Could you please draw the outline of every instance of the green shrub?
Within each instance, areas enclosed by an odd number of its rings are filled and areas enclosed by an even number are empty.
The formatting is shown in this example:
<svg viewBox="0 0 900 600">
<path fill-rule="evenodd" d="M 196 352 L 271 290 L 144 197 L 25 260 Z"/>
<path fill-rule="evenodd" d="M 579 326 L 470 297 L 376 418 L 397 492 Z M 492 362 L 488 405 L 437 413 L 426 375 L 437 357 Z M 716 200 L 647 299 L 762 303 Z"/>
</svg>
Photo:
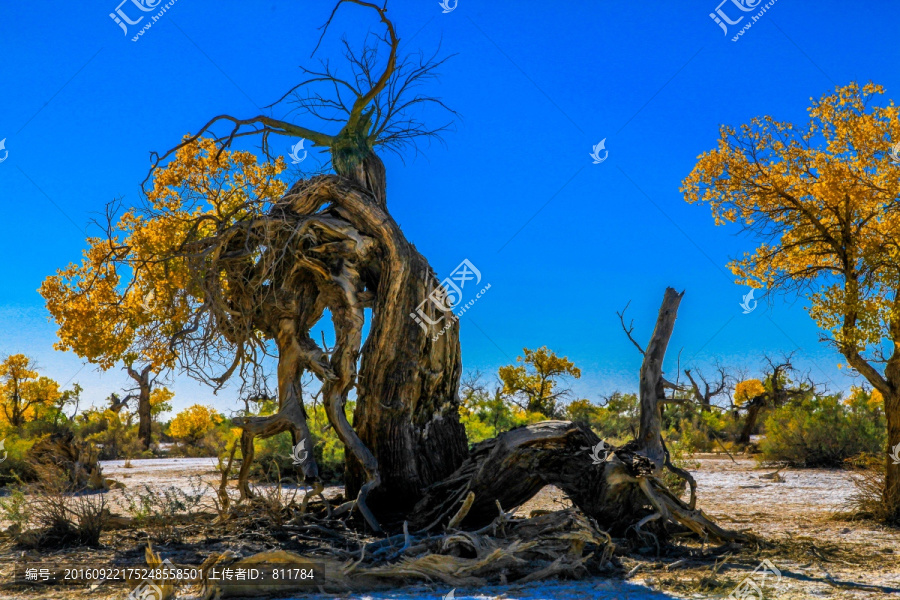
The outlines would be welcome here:
<svg viewBox="0 0 900 600">
<path fill-rule="evenodd" d="M 9 431 L 3 439 L 3 448 L 0 452 L 0 457 L 6 452 L 6 457 L 0 465 L 0 486 L 5 486 L 31 477 L 31 471 L 26 461 L 27 453 L 38 439 L 24 439 Z"/>
<path fill-rule="evenodd" d="M 838 467 L 846 460 L 861 453 L 882 453 L 886 443 L 886 423 L 883 411 L 878 405 L 852 397 L 842 403 L 840 395 L 818 396 L 808 400 L 774 409 L 765 422 L 766 436 L 761 443 L 762 460 L 766 462 L 783 462 L 794 466 L 817 467 Z"/>
</svg>

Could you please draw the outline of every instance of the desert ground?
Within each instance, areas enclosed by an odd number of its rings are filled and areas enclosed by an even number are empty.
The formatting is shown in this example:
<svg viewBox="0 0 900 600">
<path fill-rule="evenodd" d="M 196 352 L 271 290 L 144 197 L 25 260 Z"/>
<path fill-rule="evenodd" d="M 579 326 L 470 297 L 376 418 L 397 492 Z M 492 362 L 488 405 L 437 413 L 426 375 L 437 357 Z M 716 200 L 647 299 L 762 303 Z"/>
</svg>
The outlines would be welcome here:
<svg viewBox="0 0 900 600">
<path fill-rule="evenodd" d="M 781 572 L 780 582 L 771 574 L 763 586 L 765 598 L 792 599 L 827 598 L 869 600 L 895 598 L 900 594 L 900 531 L 864 521 L 849 522 L 841 516 L 854 489 L 849 472 L 823 469 L 782 470 L 783 483 L 764 477 L 773 469 L 759 468 L 753 459 L 739 457 L 733 460 L 723 455 L 704 455 L 692 457 L 690 467 L 697 481 L 700 508 L 724 525 L 738 529 L 750 529 L 764 541 L 759 547 L 715 555 L 714 549 L 699 547 L 675 555 L 671 549 L 658 556 L 655 548 L 641 548 L 634 554 L 616 554 L 617 572 L 608 578 L 573 581 L 546 581 L 525 585 L 453 590 L 456 600 L 560 600 L 582 598 L 646 600 L 668 598 L 724 598 L 765 559 Z M 108 582 L 97 586 L 10 585 L 13 564 L 26 562 L 48 566 L 79 562 L 96 564 L 140 557 L 147 542 L 113 530 L 101 548 L 34 552 L 17 549 L 6 542 L 0 551 L 3 583 L 0 599 L 126 598 L 127 588 L 121 583 Z M 185 458 L 104 462 L 105 475 L 126 485 L 126 489 L 105 492 L 112 514 L 128 515 L 128 493 L 147 484 L 156 490 L 173 487 L 204 492 L 199 505 L 211 508 L 219 476 L 215 459 Z M 200 563 L 205 553 L 226 549 L 249 555 L 272 547 L 271 541 L 261 536 L 258 544 L 244 538 L 240 544 L 209 538 L 204 542 L 156 544 L 154 550 L 180 564 Z M 442 599 L 451 591 L 440 585 L 419 585 L 394 591 L 365 594 L 347 594 L 345 598 L 397 599 Z M 524 517 L 536 511 L 564 509 L 570 504 L 556 488 L 548 487 L 516 512 Z M 282 485 L 284 494 L 303 494 L 303 488 Z M 325 495 L 333 498 L 341 494 L 341 487 L 327 487 Z M 333 595 L 292 596 L 318 599 L 337 597 Z"/>
</svg>

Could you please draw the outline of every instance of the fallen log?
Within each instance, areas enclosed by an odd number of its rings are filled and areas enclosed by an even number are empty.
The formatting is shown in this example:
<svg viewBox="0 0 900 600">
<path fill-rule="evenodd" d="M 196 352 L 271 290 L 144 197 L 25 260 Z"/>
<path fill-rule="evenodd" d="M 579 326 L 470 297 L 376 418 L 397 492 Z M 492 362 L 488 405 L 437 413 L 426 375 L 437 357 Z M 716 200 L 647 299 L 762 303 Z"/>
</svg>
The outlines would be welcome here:
<svg viewBox="0 0 900 600">
<path fill-rule="evenodd" d="M 465 500 L 467 507 L 465 518 L 458 524 L 463 528 L 477 528 L 492 520 L 503 510 L 511 510 L 525 503 L 546 485 L 553 485 L 561 489 L 579 510 L 614 535 L 622 535 L 633 529 L 642 534 L 657 535 L 665 532 L 665 523 L 675 523 L 701 536 L 722 541 L 738 541 L 748 539 L 745 534 L 721 529 L 696 507 L 695 483 L 688 473 L 672 465 L 662 437 L 660 405 L 665 401 L 662 365 L 682 295 L 667 288 L 653 334 L 645 352 L 640 374 L 640 428 L 637 439 L 617 448 L 606 444 L 587 425 L 560 421 L 547 421 L 515 429 L 474 446 L 464 464 L 446 479 L 429 487 L 408 520 L 415 530 L 428 531 L 449 523 Z M 666 468 L 691 484 L 691 501 L 686 503 L 668 489 L 661 479 Z M 654 531 L 643 529 L 652 522 Z"/>
</svg>

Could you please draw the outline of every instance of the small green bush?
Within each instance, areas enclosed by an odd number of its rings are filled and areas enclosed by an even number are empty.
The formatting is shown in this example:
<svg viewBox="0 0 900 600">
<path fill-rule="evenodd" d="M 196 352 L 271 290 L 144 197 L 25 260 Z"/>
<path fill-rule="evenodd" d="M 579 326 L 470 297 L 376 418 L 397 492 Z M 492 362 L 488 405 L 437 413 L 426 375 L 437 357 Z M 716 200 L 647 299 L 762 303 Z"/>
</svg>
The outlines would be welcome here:
<svg viewBox="0 0 900 600">
<path fill-rule="evenodd" d="M 886 444 L 886 422 L 882 408 L 876 404 L 852 396 L 844 403 L 838 394 L 818 397 L 774 409 L 765 422 L 766 437 L 760 444 L 763 462 L 782 462 L 793 466 L 810 467 L 839 467 L 847 459 L 863 453 L 877 454 L 882 452 Z"/>
<path fill-rule="evenodd" d="M 6 486 L 31 477 L 32 471 L 26 461 L 26 457 L 28 452 L 37 440 L 36 438 L 30 439 L 23 439 L 14 433 L 8 432 L 3 440 L 3 450 L 0 450 L 0 458 L 6 454 L 5 458 L 0 464 L 0 486 Z"/>
</svg>

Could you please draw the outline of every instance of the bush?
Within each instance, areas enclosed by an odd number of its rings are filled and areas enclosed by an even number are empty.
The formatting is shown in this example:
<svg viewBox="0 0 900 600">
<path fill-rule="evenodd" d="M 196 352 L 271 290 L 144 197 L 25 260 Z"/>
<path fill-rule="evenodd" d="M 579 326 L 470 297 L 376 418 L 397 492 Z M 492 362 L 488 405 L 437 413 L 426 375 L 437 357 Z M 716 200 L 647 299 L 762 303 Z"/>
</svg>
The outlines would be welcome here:
<svg viewBox="0 0 900 600">
<path fill-rule="evenodd" d="M 195 517 L 201 510 L 205 491 L 208 486 L 198 475 L 189 479 L 189 491 L 173 486 L 162 488 L 153 488 L 145 484 L 133 490 L 124 490 L 123 494 L 128 504 L 128 511 L 138 526 L 145 529 L 152 540 L 159 543 L 178 542 L 182 541 L 181 533 L 177 527 L 178 523 Z"/>
<path fill-rule="evenodd" d="M 87 494 L 85 489 L 74 487 L 63 470 L 50 465 L 39 465 L 36 481 L 12 490 L 11 495 L 0 501 L 0 506 L 5 518 L 13 523 L 8 532 L 14 541 L 21 546 L 35 548 L 74 545 L 98 545 L 103 528 L 109 514 L 103 494 Z"/>
<path fill-rule="evenodd" d="M 847 464 L 853 471 L 851 478 L 855 488 L 847 503 L 847 507 L 851 510 L 853 517 L 867 518 L 885 522 L 889 522 L 893 515 L 890 509 L 890 503 L 884 501 L 885 479 L 886 472 L 884 458 L 880 456 L 864 454 L 848 459 Z"/>
<path fill-rule="evenodd" d="M 760 444 L 763 462 L 783 462 L 793 466 L 812 467 L 838 467 L 849 458 L 864 453 L 877 454 L 882 452 L 886 444 L 886 423 L 883 411 L 878 405 L 859 395 L 852 396 L 842 403 L 839 395 L 817 397 L 774 409 L 765 422 L 766 437 Z"/>
<path fill-rule="evenodd" d="M 180 455 L 195 457 L 209 457 L 220 456 L 225 450 L 231 436 L 231 430 L 230 421 L 225 418 L 211 407 L 195 404 L 177 414 L 168 427 L 168 435 L 177 441 L 177 448 Z"/>
<path fill-rule="evenodd" d="M 635 394 L 623 394 L 615 391 L 607 400 L 605 406 L 596 405 L 584 400 L 573 401 L 566 409 L 567 417 L 574 421 L 585 422 L 595 430 L 601 438 L 615 445 L 620 445 L 630 439 L 636 438 L 639 425 L 639 400 Z"/>
<path fill-rule="evenodd" d="M 26 460 L 27 455 L 36 440 L 34 439 L 24 439 L 13 433 L 9 433 L 3 440 L 3 447 L 0 451 L 0 457 L 5 451 L 6 455 L 5 459 L 0 465 L 0 486 L 8 485 L 30 477 L 30 470 Z"/>
</svg>

